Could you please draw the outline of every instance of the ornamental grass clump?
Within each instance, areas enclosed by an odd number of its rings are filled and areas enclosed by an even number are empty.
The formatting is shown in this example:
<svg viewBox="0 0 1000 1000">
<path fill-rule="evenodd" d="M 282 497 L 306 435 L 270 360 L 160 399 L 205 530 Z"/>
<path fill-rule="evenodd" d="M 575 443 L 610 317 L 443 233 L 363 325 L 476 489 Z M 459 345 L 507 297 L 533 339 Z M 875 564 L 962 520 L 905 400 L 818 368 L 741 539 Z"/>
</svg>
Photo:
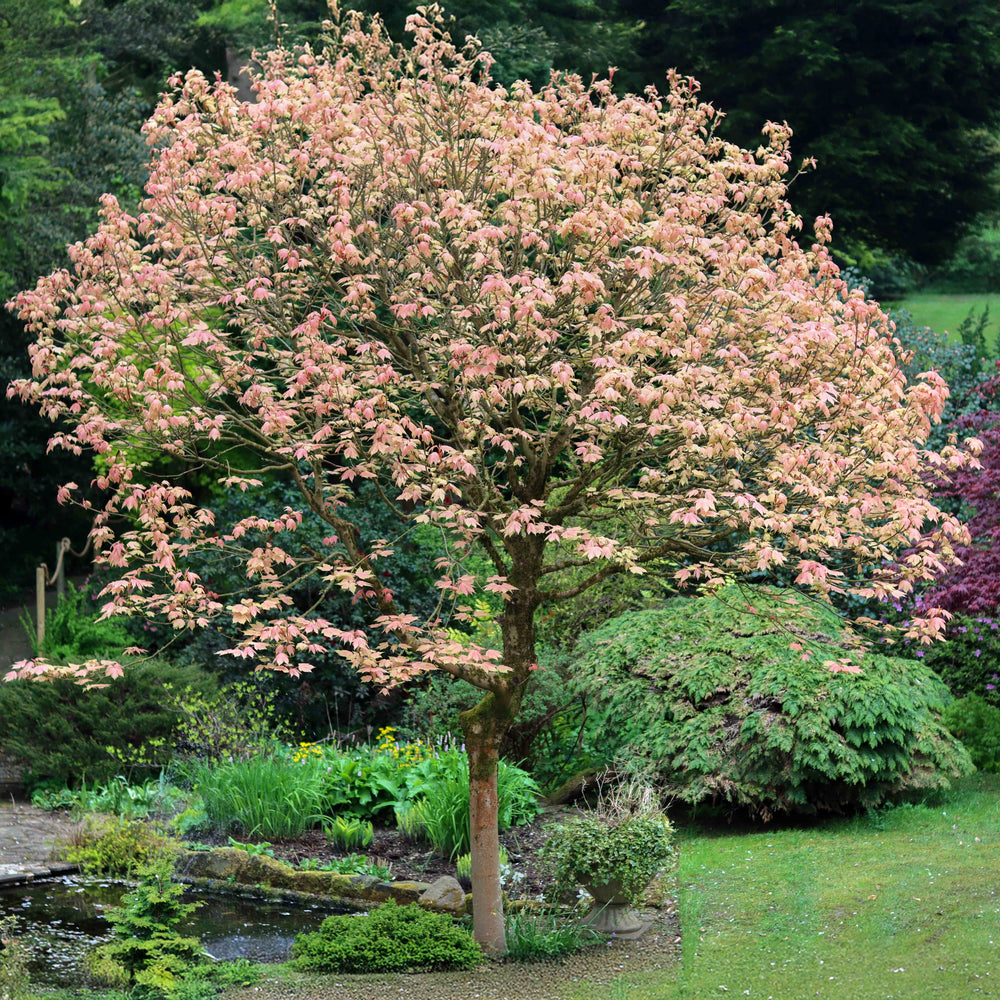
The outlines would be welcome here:
<svg viewBox="0 0 1000 1000">
<path fill-rule="evenodd" d="M 245 760 L 236 760 L 223 764 L 199 764 L 192 769 L 195 787 L 202 798 L 205 813 L 213 829 L 224 834 L 238 832 L 247 837 L 258 837 L 275 840 L 299 835 L 319 822 L 322 815 L 325 772 L 321 761 L 308 761 L 292 766 L 279 757 L 260 756 Z"/>
</svg>

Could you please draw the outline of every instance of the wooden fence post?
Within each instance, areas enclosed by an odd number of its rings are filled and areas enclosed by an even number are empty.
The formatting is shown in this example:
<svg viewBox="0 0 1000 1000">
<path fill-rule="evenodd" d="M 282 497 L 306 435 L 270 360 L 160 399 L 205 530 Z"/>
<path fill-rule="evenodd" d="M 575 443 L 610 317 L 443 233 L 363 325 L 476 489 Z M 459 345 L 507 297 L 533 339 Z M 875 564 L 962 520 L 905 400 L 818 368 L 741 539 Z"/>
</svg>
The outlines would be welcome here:
<svg viewBox="0 0 1000 1000">
<path fill-rule="evenodd" d="M 46 607 L 45 598 L 47 569 L 43 565 L 36 568 L 36 622 L 37 650 L 40 655 L 44 643 L 45 635 L 45 615 Z"/>
</svg>

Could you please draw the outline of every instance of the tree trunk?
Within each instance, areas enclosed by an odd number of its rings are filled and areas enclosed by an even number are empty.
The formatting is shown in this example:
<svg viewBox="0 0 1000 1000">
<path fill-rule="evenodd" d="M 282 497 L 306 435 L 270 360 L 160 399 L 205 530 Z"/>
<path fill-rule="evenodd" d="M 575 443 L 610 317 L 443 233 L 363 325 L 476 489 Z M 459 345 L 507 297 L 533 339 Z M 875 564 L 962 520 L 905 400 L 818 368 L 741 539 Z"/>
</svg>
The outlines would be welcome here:
<svg viewBox="0 0 1000 1000">
<path fill-rule="evenodd" d="M 470 798 L 471 874 L 473 896 L 473 931 L 475 939 L 487 953 L 501 954 L 506 952 L 505 925 L 499 869 L 500 864 L 498 820 L 498 766 L 500 742 L 505 728 L 494 712 L 495 699 L 491 693 L 476 707 L 461 715 L 469 764 Z"/>
<path fill-rule="evenodd" d="M 537 582 L 544 542 L 539 536 L 511 537 L 506 543 L 513 570 L 509 578 L 515 589 L 506 602 L 503 613 L 498 619 L 503 641 L 503 664 L 506 670 L 495 677 L 495 685 L 477 706 L 460 714 L 460 721 L 465 737 L 470 779 L 471 876 L 473 895 L 473 932 L 476 940 L 487 953 L 502 954 L 507 951 L 500 873 L 498 764 L 501 746 L 518 712 L 530 672 L 536 664 L 534 616 L 537 605 Z"/>
</svg>

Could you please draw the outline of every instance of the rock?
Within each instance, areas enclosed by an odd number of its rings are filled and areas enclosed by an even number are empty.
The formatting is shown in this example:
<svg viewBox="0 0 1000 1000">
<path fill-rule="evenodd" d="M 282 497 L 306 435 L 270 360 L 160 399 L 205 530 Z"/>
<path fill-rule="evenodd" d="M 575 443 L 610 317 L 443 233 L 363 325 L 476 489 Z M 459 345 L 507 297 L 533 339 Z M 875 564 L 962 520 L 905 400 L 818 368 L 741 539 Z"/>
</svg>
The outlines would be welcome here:
<svg viewBox="0 0 1000 1000">
<path fill-rule="evenodd" d="M 186 852 L 178 866 L 184 874 L 193 877 L 239 881 L 239 875 L 246 868 L 249 858 L 246 852 L 235 848 L 218 848 L 207 852 Z"/>
<path fill-rule="evenodd" d="M 291 887 L 297 891 L 315 895 L 329 895 L 331 891 L 331 873 L 322 871 L 309 870 L 305 871 L 293 871 Z"/>
<path fill-rule="evenodd" d="M 456 879 L 450 876 L 442 876 L 426 889 L 419 897 L 417 901 L 423 907 L 455 916 L 466 914 L 466 897 L 463 889 Z"/>
<path fill-rule="evenodd" d="M 296 873 L 294 869 L 282 862 L 267 855 L 251 855 L 249 859 L 242 877 L 237 880 L 253 884 L 258 883 L 277 888 L 298 888 L 294 884 Z"/>
<path fill-rule="evenodd" d="M 372 888 L 379 884 L 378 880 L 370 876 L 354 874 L 331 873 L 328 894 L 344 899 L 369 899 Z"/>
<path fill-rule="evenodd" d="M 417 902 L 423 894 L 432 887 L 427 883 L 412 881 L 400 881 L 389 883 L 382 883 L 377 887 L 379 891 L 385 893 L 385 899 L 393 899 L 401 905 Z"/>
</svg>

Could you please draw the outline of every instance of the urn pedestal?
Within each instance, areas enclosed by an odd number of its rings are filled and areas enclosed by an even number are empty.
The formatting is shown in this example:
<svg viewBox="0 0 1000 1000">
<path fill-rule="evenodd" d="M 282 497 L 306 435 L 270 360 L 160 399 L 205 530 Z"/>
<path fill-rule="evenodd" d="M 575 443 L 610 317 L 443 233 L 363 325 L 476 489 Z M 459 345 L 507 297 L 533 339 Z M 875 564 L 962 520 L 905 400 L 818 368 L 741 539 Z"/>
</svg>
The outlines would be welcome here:
<svg viewBox="0 0 1000 1000">
<path fill-rule="evenodd" d="M 585 925 L 599 932 L 617 936 L 638 935 L 645 927 L 643 920 L 633 908 L 628 899 L 623 896 L 621 883 L 616 878 L 603 883 L 583 885 L 594 899 L 594 905 L 583 921 Z"/>
</svg>

